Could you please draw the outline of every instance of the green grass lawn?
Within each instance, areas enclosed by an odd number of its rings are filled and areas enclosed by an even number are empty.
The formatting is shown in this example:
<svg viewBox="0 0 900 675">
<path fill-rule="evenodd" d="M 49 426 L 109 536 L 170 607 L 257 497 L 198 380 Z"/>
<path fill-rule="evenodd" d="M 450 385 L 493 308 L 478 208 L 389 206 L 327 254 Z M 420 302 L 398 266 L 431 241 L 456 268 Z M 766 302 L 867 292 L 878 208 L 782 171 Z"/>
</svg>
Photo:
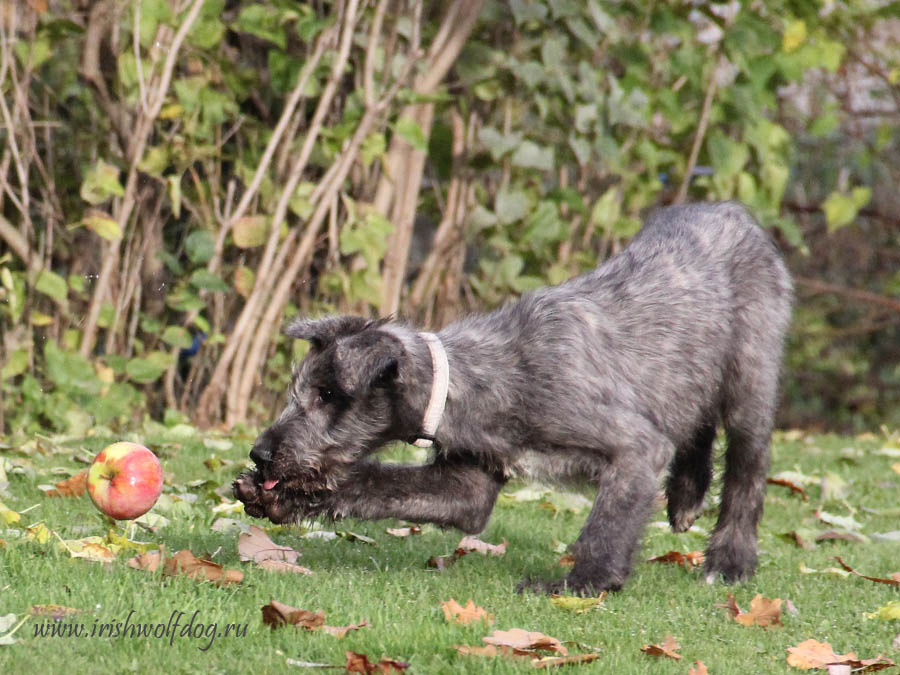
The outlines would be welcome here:
<svg viewBox="0 0 900 675">
<path fill-rule="evenodd" d="M 830 642 L 838 653 L 854 651 L 861 659 L 883 654 L 900 662 L 900 651 L 892 647 L 900 622 L 864 617 L 900 597 L 898 588 L 832 572 L 808 573 L 836 567 L 835 555 L 864 574 L 883 578 L 900 571 L 900 542 L 872 535 L 900 531 L 900 477 L 896 469 L 900 439 L 882 434 L 859 438 L 789 434 L 776 437 L 771 473 L 796 470 L 808 478 L 806 501 L 786 487 L 769 485 L 760 536 L 760 567 L 753 581 L 733 587 L 704 584 L 698 571 L 643 561 L 665 552 L 702 550 L 715 516 L 714 506 L 697 522 L 697 531 L 676 535 L 655 523 L 649 525 L 633 576 L 622 592 L 609 595 L 600 607 L 580 614 L 556 607 L 545 596 L 515 594 L 514 587 L 523 576 L 562 576 L 567 570 L 558 563 L 564 545 L 575 540 L 587 512 L 579 500 L 558 490 L 532 501 L 502 498 L 482 539 L 490 543 L 509 542 L 505 556 L 468 554 L 440 573 L 425 564 L 429 557 L 453 552 L 462 535 L 425 526 L 421 534 L 399 539 L 384 532 L 398 523 L 345 521 L 323 527 L 369 536 L 375 544 L 344 537 L 331 540 L 304 538 L 305 527 L 267 527 L 271 539 L 302 551 L 299 563 L 315 571 L 311 576 L 267 572 L 238 561 L 236 531 L 217 531 L 212 524 L 223 516 L 257 524 L 219 495 L 244 465 L 251 436 L 202 435 L 183 425 L 170 430 L 155 424 L 127 438 L 149 445 L 161 458 L 166 476 L 164 495 L 153 511 L 170 521 L 155 532 L 117 527 L 117 532 L 172 553 L 185 548 L 245 573 L 242 583 L 225 586 L 131 569 L 126 562 L 135 552 L 123 551 L 108 565 L 72 557 L 58 542 L 108 534 L 109 525 L 86 497 L 49 498 L 38 488 L 74 475 L 102 446 L 122 438 L 44 439 L 0 451 L 8 485 L 0 500 L 21 519 L 0 510 L 0 618 L 13 613 L 17 625 L 34 605 L 56 604 L 82 611 L 62 623 L 84 625 L 82 637 L 41 636 L 53 620 L 30 618 L 13 634 L 14 643 L 0 646 L 0 672 L 100 673 L 139 672 L 190 673 L 309 672 L 288 664 L 288 659 L 343 665 L 346 650 L 408 662 L 414 673 L 508 673 L 532 670 L 530 660 L 457 655 L 454 645 L 477 645 L 494 630 L 517 628 L 541 632 L 565 642 L 572 654 L 595 650 L 601 655 L 592 664 L 573 666 L 571 672 L 636 673 L 685 673 L 701 659 L 713 674 L 801 672 L 786 665 L 787 648 L 809 638 Z M 289 626 L 273 630 L 262 623 L 261 607 L 274 600 L 299 608 L 324 611 L 327 625 L 342 626 L 367 619 L 369 625 L 342 638 Z M 744 611 L 756 593 L 791 602 L 796 611 L 782 613 L 783 628 L 746 627 L 728 618 L 715 604 L 725 602 L 731 591 Z M 97 626 L 119 622 L 164 624 L 183 611 L 175 637 L 97 637 Z M 493 615 L 494 624 L 451 625 L 445 620 L 440 603 L 452 597 L 463 604 L 470 598 Z M 783 535 L 795 531 L 808 538 L 837 527 L 818 520 L 816 511 L 857 521 L 836 521 L 865 536 L 863 540 L 830 539 L 805 549 Z M 681 661 L 642 654 L 642 645 L 662 642 L 670 634 L 680 643 Z M 53 532 L 45 543 L 28 537 L 27 529 L 40 523 Z M 197 638 L 178 635 L 193 616 Z M 222 635 L 232 623 L 239 634 Z M 661 509 L 652 520 L 666 520 Z M 411 450 L 397 449 L 394 458 Z"/>
</svg>

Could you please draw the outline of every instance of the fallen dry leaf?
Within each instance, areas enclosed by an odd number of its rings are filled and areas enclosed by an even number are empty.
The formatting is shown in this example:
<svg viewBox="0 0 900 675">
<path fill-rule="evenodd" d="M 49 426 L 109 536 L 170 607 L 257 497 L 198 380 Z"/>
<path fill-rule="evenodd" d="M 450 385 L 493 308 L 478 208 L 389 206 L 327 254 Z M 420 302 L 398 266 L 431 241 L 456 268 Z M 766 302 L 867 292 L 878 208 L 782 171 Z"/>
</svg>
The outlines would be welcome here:
<svg viewBox="0 0 900 675">
<path fill-rule="evenodd" d="M 31 606 L 28 612 L 30 616 L 37 617 L 48 617 L 58 621 L 68 616 L 76 615 L 84 612 L 84 610 L 68 607 L 56 604 L 46 604 L 42 605 L 35 605 Z"/>
<path fill-rule="evenodd" d="M 603 603 L 607 594 L 605 590 L 595 597 L 586 597 L 572 596 L 552 595 L 549 599 L 550 603 L 556 607 L 577 613 L 584 613 L 590 610 L 600 607 Z"/>
<path fill-rule="evenodd" d="M 690 570 L 701 565 L 704 561 L 705 557 L 703 552 L 699 551 L 693 551 L 686 553 L 682 553 L 678 551 L 671 551 L 665 554 L 648 559 L 647 562 L 656 563 L 661 563 L 676 564 Z"/>
<path fill-rule="evenodd" d="M 570 553 L 566 553 L 561 556 L 558 562 L 559 566 L 570 567 L 574 566 L 575 562 L 574 556 Z"/>
<path fill-rule="evenodd" d="M 780 620 L 782 600 L 765 598 L 760 594 L 755 595 L 751 602 L 749 612 L 743 612 L 736 603 L 734 594 L 729 594 L 727 602 L 723 604 L 717 604 L 713 606 L 725 608 L 733 619 L 740 624 L 747 626 L 757 625 L 766 628 L 774 626 L 784 626 Z"/>
<path fill-rule="evenodd" d="M 689 670 L 687 675 L 708 675 L 708 670 L 704 663 L 698 660 Z"/>
<path fill-rule="evenodd" d="M 796 531 L 792 531 L 781 535 L 785 538 L 794 542 L 798 546 L 805 549 L 815 549 L 815 543 L 806 536 Z"/>
<path fill-rule="evenodd" d="M 852 574 L 874 582 L 894 586 L 900 586 L 900 573 L 894 573 L 890 579 L 885 578 L 881 578 L 864 575 L 858 572 L 850 566 L 845 563 L 838 555 L 833 558 L 840 564 L 843 569 Z"/>
<path fill-rule="evenodd" d="M 887 604 L 879 608 L 874 612 L 865 614 L 866 617 L 872 619 L 876 618 L 886 620 L 896 620 L 900 621 L 900 601 L 889 601 Z"/>
<path fill-rule="evenodd" d="M 493 616 L 484 609 L 475 605 L 473 600 L 469 599 L 464 607 L 462 606 L 451 597 L 449 600 L 441 603 L 441 607 L 448 622 L 455 623 L 461 625 L 469 625 L 477 620 L 489 624 L 493 622 Z"/>
<path fill-rule="evenodd" d="M 198 558 L 190 551 L 185 549 L 178 552 L 169 558 L 161 551 L 155 551 L 142 554 L 129 561 L 129 566 L 148 571 L 155 571 L 161 563 L 165 575 L 172 576 L 183 575 L 199 581 L 209 581 L 217 585 L 240 583 L 243 579 L 243 574 L 240 570 L 232 569 L 225 569 L 220 565 L 209 560 Z"/>
<path fill-rule="evenodd" d="M 791 666 L 802 669 L 824 668 L 827 664 L 833 664 L 856 658 L 856 653 L 836 654 L 829 642 L 819 642 L 813 639 L 809 639 L 787 649 L 788 653 L 787 662 Z"/>
<path fill-rule="evenodd" d="M 165 559 L 165 553 L 161 550 L 150 551 L 136 556 L 128 561 L 128 566 L 133 568 L 150 572 L 155 572 Z"/>
<path fill-rule="evenodd" d="M 664 657 L 676 660 L 680 660 L 682 656 L 676 652 L 681 648 L 672 635 L 667 635 L 662 644 L 644 645 L 640 650 L 649 655 L 660 657 Z"/>
<path fill-rule="evenodd" d="M 601 657 L 596 653 L 586 653 L 559 657 L 554 656 L 550 656 L 533 659 L 531 662 L 532 667 L 539 669 L 569 665 L 577 665 L 589 663 Z"/>
<path fill-rule="evenodd" d="M 816 542 L 835 540 L 844 540 L 859 543 L 866 543 L 867 539 L 863 536 L 857 533 L 845 531 L 830 530 L 818 534 L 815 538 Z"/>
<path fill-rule="evenodd" d="M 274 600 L 261 608 L 263 624 L 274 628 L 286 625 L 293 625 L 308 630 L 321 630 L 339 639 L 345 637 L 348 632 L 360 629 L 369 625 L 367 619 L 359 623 L 345 626 L 329 626 L 325 624 L 325 614 L 321 611 L 316 612 L 309 610 L 295 608 L 280 602 Z"/>
<path fill-rule="evenodd" d="M 83 544 L 78 551 L 67 547 L 70 556 L 74 558 L 82 558 L 94 562 L 109 563 L 115 560 L 116 554 L 106 546 L 98 543 L 89 542 Z"/>
<path fill-rule="evenodd" d="M 507 541 L 504 539 L 502 544 L 494 545 L 486 543 L 474 536 L 467 536 L 462 538 L 454 552 L 450 554 L 430 557 L 427 561 L 427 566 L 442 571 L 456 562 L 458 559 L 471 552 L 475 552 L 485 555 L 499 556 L 505 554 L 507 545 Z"/>
<path fill-rule="evenodd" d="M 808 497 L 805 492 L 804 488 L 789 480 L 781 478 L 770 478 L 765 479 L 768 484 L 781 486 L 789 488 L 792 492 L 800 495 L 803 501 L 808 501 Z"/>
<path fill-rule="evenodd" d="M 426 565 L 439 571 L 443 571 L 456 562 L 464 552 L 460 555 L 455 554 L 457 553 L 439 556 L 432 556 L 427 560 Z"/>
<path fill-rule="evenodd" d="M 268 559 L 256 563 L 255 567 L 261 569 L 268 571 L 294 573 L 308 575 L 313 575 L 313 571 L 305 567 L 292 563 L 281 560 L 274 560 Z"/>
<path fill-rule="evenodd" d="M 385 530 L 387 534 L 401 538 L 413 535 L 421 534 L 421 527 L 411 526 L 410 527 L 392 528 L 388 528 Z"/>
<path fill-rule="evenodd" d="M 496 545 L 487 543 L 474 536 L 466 536 L 461 539 L 456 550 L 462 550 L 467 553 L 474 552 L 484 555 L 499 556 L 505 554 L 508 542 L 505 538 L 502 544 Z"/>
<path fill-rule="evenodd" d="M 854 672 L 875 672 L 895 665 L 892 660 L 880 656 L 875 658 L 859 660 L 854 652 L 843 654 L 836 654 L 828 642 L 819 642 L 813 639 L 809 639 L 793 647 L 788 648 L 787 664 L 800 669 L 825 669 L 828 665 L 849 666 Z"/>
<path fill-rule="evenodd" d="M 77 497 L 82 495 L 86 489 L 87 483 L 88 470 L 84 469 L 66 480 L 55 483 L 55 489 L 48 490 L 45 494 L 49 497 L 57 498 L 64 497 Z"/>
<path fill-rule="evenodd" d="M 345 626 L 339 627 L 324 625 L 320 628 L 325 632 L 339 639 L 341 639 L 347 635 L 351 631 L 358 630 L 369 625 L 367 620 L 364 619 L 363 621 L 357 624 L 352 624 Z"/>
<path fill-rule="evenodd" d="M 460 654 L 486 657 L 507 656 L 525 656 L 534 657 L 536 652 L 529 650 L 517 649 L 504 645 L 499 646 L 495 645 L 479 646 L 459 645 L 455 647 Z"/>
<path fill-rule="evenodd" d="M 370 662 L 366 655 L 350 651 L 346 651 L 346 672 L 371 674 L 376 673 L 384 675 L 394 672 L 401 672 L 409 668 L 410 664 L 391 659 L 383 658 L 374 664 Z"/>
<path fill-rule="evenodd" d="M 243 574 L 240 570 L 232 569 L 225 569 L 220 565 L 209 560 L 197 557 L 190 551 L 185 549 L 178 552 L 164 562 L 164 573 L 170 576 L 185 575 L 193 579 L 210 581 L 218 585 L 223 585 L 233 583 L 240 583 L 243 579 Z"/>
<path fill-rule="evenodd" d="M 531 632 L 518 628 L 514 628 L 507 631 L 497 630 L 492 635 L 481 639 L 486 645 L 505 646 L 519 650 L 541 650 L 555 652 L 564 656 L 569 653 L 558 639 L 536 632 Z"/>
<path fill-rule="evenodd" d="M 316 612 L 292 607 L 273 599 L 269 604 L 261 607 L 263 624 L 274 628 L 285 625 L 295 625 L 310 631 L 324 626 L 325 616 L 324 612 Z"/>
<path fill-rule="evenodd" d="M 734 618 L 739 623 L 746 626 L 757 625 L 764 628 L 768 628 L 774 626 L 783 626 L 781 619 L 781 610 L 782 600 L 779 598 L 773 599 L 765 598 L 760 594 L 756 594 L 750 604 L 750 612 L 740 614 Z"/>
<path fill-rule="evenodd" d="M 273 560 L 294 563 L 301 554 L 291 547 L 275 544 L 263 530 L 255 525 L 250 525 L 249 532 L 241 533 L 238 538 L 237 550 L 241 561 L 261 562 L 268 560 Z"/>
</svg>

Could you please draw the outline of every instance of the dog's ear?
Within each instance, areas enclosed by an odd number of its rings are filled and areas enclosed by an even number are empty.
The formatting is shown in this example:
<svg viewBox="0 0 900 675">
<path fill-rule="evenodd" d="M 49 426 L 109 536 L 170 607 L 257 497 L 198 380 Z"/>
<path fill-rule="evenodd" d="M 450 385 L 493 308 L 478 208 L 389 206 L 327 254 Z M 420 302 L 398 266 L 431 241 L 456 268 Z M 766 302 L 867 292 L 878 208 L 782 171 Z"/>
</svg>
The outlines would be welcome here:
<svg viewBox="0 0 900 675">
<path fill-rule="evenodd" d="M 396 377 L 400 360 L 404 353 L 404 348 L 400 340 L 386 332 L 372 328 L 354 335 L 342 338 L 337 342 L 334 359 L 334 365 L 338 386 L 355 399 L 361 396 L 377 383 L 393 381 Z"/>
<path fill-rule="evenodd" d="M 296 319 L 284 329 L 284 333 L 290 337 L 309 341 L 314 349 L 322 349 L 330 344 L 340 337 L 354 334 L 363 330 L 371 323 L 367 319 L 355 316 L 343 315 L 341 316 L 332 316 L 316 319 Z"/>
</svg>

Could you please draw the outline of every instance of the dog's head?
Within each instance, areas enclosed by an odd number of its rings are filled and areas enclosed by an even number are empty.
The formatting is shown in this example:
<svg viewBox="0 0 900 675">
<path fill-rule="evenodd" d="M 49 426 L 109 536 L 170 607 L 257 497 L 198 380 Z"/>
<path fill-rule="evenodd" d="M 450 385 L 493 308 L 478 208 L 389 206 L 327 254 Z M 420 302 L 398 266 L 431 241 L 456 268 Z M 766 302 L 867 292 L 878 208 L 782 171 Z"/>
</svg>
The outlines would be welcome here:
<svg viewBox="0 0 900 675">
<path fill-rule="evenodd" d="M 400 338 L 385 327 L 385 322 L 350 316 L 338 316 L 314 320 L 302 319 L 289 324 L 285 332 L 288 336 L 309 341 L 310 349 L 305 359 L 294 369 L 286 406 L 278 419 L 258 437 L 250 454 L 256 466 L 256 472 L 241 477 L 235 484 L 235 495 L 245 502 L 246 511 L 255 517 L 264 515 L 276 522 L 288 520 L 307 506 L 313 510 L 316 497 L 338 489 L 354 463 L 390 440 L 404 437 L 413 432 L 404 429 L 407 416 L 400 374 L 406 370 L 409 355 Z"/>
</svg>

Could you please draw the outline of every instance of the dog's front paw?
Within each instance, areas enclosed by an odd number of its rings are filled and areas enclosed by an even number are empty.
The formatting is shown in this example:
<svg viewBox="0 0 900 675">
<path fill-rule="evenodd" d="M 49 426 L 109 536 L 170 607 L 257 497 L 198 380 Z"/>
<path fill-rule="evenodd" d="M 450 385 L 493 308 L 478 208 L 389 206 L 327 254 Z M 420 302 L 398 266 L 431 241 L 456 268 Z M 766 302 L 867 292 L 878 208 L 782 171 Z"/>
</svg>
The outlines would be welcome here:
<svg viewBox="0 0 900 675">
<path fill-rule="evenodd" d="M 534 593 L 552 595 L 570 595 L 585 597 L 594 597 L 605 591 L 617 591 L 622 588 L 624 580 L 614 575 L 585 575 L 575 568 L 565 579 L 549 580 L 525 578 L 517 587 L 517 592 L 530 591 Z"/>
<path fill-rule="evenodd" d="M 233 495 L 244 504 L 245 512 L 252 517 L 267 518 L 274 523 L 279 524 L 322 515 L 331 515 L 332 509 L 328 498 L 330 493 L 324 491 L 312 493 L 299 492 L 281 486 L 278 480 L 264 480 L 258 472 L 241 474 L 233 483 Z"/>
<path fill-rule="evenodd" d="M 253 517 L 260 518 L 264 517 L 277 524 L 287 522 L 296 519 L 296 504 L 294 498 L 288 493 L 279 489 L 269 481 L 265 481 L 256 473 L 243 473 L 235 480 L 232 487 L 234 496 L 244 504 L 245 513 Z"/>
</svg>

